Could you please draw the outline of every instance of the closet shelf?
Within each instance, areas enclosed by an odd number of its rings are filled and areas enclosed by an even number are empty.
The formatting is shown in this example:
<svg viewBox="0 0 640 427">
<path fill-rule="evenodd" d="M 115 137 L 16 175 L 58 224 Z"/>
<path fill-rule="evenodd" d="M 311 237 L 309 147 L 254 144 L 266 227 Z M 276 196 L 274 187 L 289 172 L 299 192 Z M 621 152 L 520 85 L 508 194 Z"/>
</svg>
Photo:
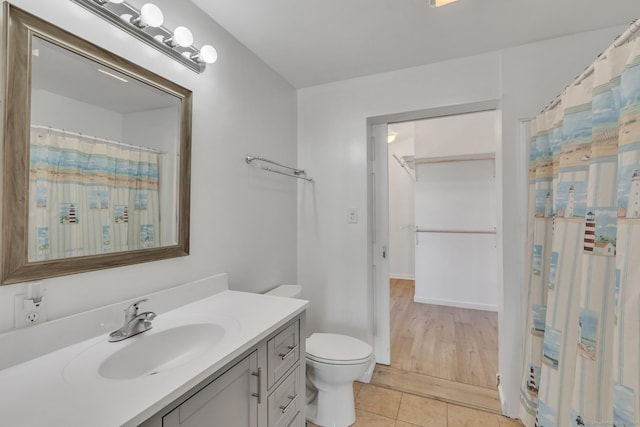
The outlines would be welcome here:
<svg viewBox="0 0 640 427">
<path fill-rule="evenodd" d="M 454 156 L 432 157 L 416 157 L 414 161 L 416 165 L 425 164 L 450 163 L 457 162 L 478 161 L 491 160 L 495 160 L 495 153 L 491 152 L 489 153 L 481 153 L 458 155 Z"/>
</svg>

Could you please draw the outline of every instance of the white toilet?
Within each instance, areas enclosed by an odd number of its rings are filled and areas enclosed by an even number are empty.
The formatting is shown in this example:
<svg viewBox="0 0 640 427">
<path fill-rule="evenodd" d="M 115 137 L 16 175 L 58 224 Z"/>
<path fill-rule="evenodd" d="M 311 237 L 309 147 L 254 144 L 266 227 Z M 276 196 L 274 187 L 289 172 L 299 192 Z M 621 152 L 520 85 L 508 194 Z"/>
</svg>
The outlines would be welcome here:
<svg viewBox="0 0 640 427">
<path fill-rule="evenodd" d="M 307 402 L 306 417 L 312 423 L 325 427 L 348 427 L 356 421 L 353 391 L 353 381 L 361 377 L 371 364 L 373 356 L 373 350 L 370 345 L 360 340 L 345 335 L 321 333 L 313 333 L 306 341 Z M 269 295 L 295 298 L 301 295 L 301 285 L 281 285 L 266 293 Z"/>
</svg>

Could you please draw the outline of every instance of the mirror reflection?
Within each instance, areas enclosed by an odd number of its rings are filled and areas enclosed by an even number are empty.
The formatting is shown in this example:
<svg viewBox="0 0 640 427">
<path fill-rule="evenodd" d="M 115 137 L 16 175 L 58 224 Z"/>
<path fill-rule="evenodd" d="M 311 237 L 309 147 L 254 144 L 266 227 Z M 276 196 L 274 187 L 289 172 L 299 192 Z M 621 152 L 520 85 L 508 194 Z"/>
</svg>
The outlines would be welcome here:
<svg viewBox="0 0 640 427">
<path fill-rule="evenodd" d="M 191 122 L 192 94 L 190 90 L 5 2 L 6 44 L 13 48 L 3 50 L 5 66 L 4 151 L 2 228 L 3 234 L 0 268 L 0 281 L 2 285 L 184 256 L 189 254 Z"/>
<path fill-rule="evenodd" d="M 181 99 L 152 86 L 34 35 L 32 42 L 31 113 L 29 161 L 28 258 L 30 262 L 170 246 L 178 244 L 178 201 Z"/>
</svg>

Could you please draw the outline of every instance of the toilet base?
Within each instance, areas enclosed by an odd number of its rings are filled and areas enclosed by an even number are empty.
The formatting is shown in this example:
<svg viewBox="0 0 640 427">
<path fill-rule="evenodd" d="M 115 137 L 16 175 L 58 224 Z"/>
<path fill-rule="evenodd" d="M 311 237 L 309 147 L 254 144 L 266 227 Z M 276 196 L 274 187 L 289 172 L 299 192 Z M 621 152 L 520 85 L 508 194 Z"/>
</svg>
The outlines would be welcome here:
<svg viewBox="0 0 640 427">
<path fill-rule="evenodd" d="M 355 411 L 355 406 L 353 390 L 353 382 L 346 385 L 334 388 L 329 393 L 318 389 L 316 395 L 312 402 L 309 403 L 307 407 L 306 419 L 311 422 L 319 426 L 326 427 L 348 427 L 355 423 L 356 418 Z"/>
</svg>

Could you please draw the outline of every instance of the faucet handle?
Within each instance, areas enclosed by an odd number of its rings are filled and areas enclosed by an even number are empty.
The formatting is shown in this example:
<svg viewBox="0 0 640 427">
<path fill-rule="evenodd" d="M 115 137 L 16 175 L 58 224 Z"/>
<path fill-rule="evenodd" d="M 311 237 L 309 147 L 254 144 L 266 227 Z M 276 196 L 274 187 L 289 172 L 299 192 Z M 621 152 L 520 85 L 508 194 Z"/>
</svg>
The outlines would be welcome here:
<svg viewBox="0 0 640 427">
<path fill-rule="evenodd" d="M 138 313 L 139 305 L 149 300 L 147 299 L 141 299 L 129 305 L 125 311 L 128 319 L 135 317 Z"/>
</svg>

